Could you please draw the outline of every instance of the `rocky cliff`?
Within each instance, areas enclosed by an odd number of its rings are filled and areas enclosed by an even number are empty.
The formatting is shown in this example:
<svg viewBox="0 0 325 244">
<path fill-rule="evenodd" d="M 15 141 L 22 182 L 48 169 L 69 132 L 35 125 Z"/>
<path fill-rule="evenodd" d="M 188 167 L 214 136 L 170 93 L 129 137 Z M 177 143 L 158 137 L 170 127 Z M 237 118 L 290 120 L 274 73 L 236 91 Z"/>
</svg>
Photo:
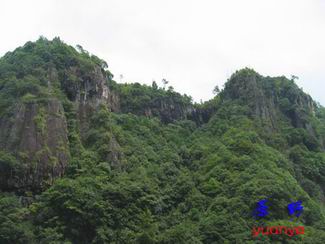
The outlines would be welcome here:
<svg viewBox="0 0 325 244">
<path fill-rule="evenodd" d="M 264 236 L 264 241 L 324 243 L 325 233 L 321 228 L 325 223 L 324 207 L 325 195 L 325 153 L 321 145 L 325 138 L 325 108 L 318 105 L 291 80 L 284 77 L 264 77 L 250 69 L 243 69 L 232 75 L 221 92 L 212 99 L 204 103 L 194 105 L 189 96 L 179 94 L 171 88 L 167 90 L 156 85 L 120 84 L 115 82 L 104 61 L 80 48 L 76 49 L 65 44 L 57 38 L 51 41 L 42 38 L 35 42 L 30 42 L 0 58 L 0 243 L 225 243 L 253 242 L 250 226 L 279 223 L 291 225 L 293 216 L 288 215 L 285 208 L 290 202 L 301 200 L 306 210 L 295 221 L 305 226 L 309 234 L 291 237 L 283 236 Z M 251 214 L 257 202 L 269 196 L 270 214 L 264 219 L 254 219 Z"/>
<path fill-rule="evenodd" d="M 86 53 L 79 53 L 58 39 L 51 41 L 41 39 L 36 43 L 29 43 L 11 53 L 7 53 L 1 60 L 0 69 L 7 71 L 1 73 L 0 95 L 3 103 L 0 111 L 1 115 L 0 124 L 0 144 L 2 152 L 9 154 L 15 158 L 18 164 L 8 164 L 6 172 L 2 172 L 1 183 L 1 189 L 41 189 L 52 183 L 54 179 L 63 175 L 70 157 L 68 122 L 67 113 L 63 106 L 68 103 L 72 104 L 72 110 L 75 111 L 74 118 L 70 116 L 69 119 L 75 119 L 78 131 L 83 141 L 84 135 L 89 129 L 89 120 L 98 109 L 99 105 L 104 105 L 111 111 L 119 111 L 119 97 L 110 91 L 108 86 L 109 72 L 106 71 Z M 24 70 L 24 65 L 29 61 L 38 72 Z M 110 143 L 110 151 L 118 146 L 115 140 Z M 107 158 L 116 164 L 116 158 Z M 21 57 L 16 60 L 16 56 Z"/>
<path fill-rule="evenodd" d="M 70 145 L 73 133 L 80 139 L 81 145 L 93 146 L 88 143 L 89 132 L 92 128 L 90 119 L 95 116 L 101 106 L 106 107 L 110 112 L 123 113 L 132 113 L 149 117 L 159 117 L 163 123 L 167 123 L 187 118 L 192 116 L 201 119 L 193 105 L 190 98 L 177 93 L 149 87 L 145 87 L 138 84 L 120 85 L 113 81 L 111 73 L 106 69 L 106 63 L 95 56 L 91 55 L 82 49 L 78 51 L 67 45 L 57 38 L 52 41 L 40 38 L 36 43 L 29 42 L 12 52 L 7 53 L 0 61 L 0 97 L 1 101 L 0 108 L 0 144 L 2 152 L 14 157 L 17 162 L 16 164 L 9 164 L 2 176 L 1 183 L 1 189 L 41 189 L 52 183 L 54 179 L 63 175 L 70 158 Z M 119 144 L 112 132 L 106 145 L 108 153 L 104 158 L 113 168 L 121 168 L 122 155 Z"/>
<path fill-rule="evenodd" d="M 316 104 L 309 95 L 305 94 L 293 81 L 283 77 L 264 77 L 260 75 L 253 70 L 249 69 L 243 69 L 232 75 L 232 76 L 226 84 L 225 88 L 221 95 L 223 101 L 236 101 L 249 107 L 248 111 L 249 115 L 260 119 L 261 123 L 265 125 L 265 128 L 271 131 L 279 130 L 280 121 L 282 120 L 286 121 L 295 128 L 302 128 L 307 130 L 311 137 L 318 137 L 311 120 L 315 117 Z"/>
<path fill-rule="evenodd" d="M 235 73 L 226 84 L 224 89 L 219 96 L 201 105 L 193 104 L 191 98 L 169 89 L 148 86 L 137 83 L 131 84 L 118 84 L 113 80 L 105 62 L 81 49 L 77 51 L 72 47 L 65 44 L 56 37 L 52 42 L 42 38 L 35 43 L 29 42 L 12 52 L 7 53 L 0 61 L 0 144 L 2 152 L 8 156 L 15 158 L 16 163 L 7 164 L 6 169 L 2 172 L 1 183 L 1 189 L 18 189 L 22 188 L 35 189 L 44 187 L 63 174 L 71 156 L 71 146 L 72 140 L 80 140 L 80 147 L 104 146 L 106 154 L 101 158 L 114 168 L 121 168 L 122 154 L 118 139 L 105 123 L 103 128 L 110 132 L 103 140 L 103 145 L 99 145 L 94 141 L 89 140 L 89 135 L 96 122 L 91 124 L 91 117 L 96 117 L 100 107 L 106 107 L 105 113 L 130 113 L 151 118 L 156 116 L 162 123 L 166 124 L 181 120 L 193 120 L 198 127 L 207 122 L 224 103 L 233 102 L 249 107 L 247 112 L 249 116 L 259 119 L 270 132 L 279 130 L 279 121 L 283 119 L 296 128 L 303 128 L 314 138 L 322 142 L 311 120 L 315 115 L 316 106 L 311 97 L 302 92 L 292 81 L 282 77 L 271 78 L 262 76 L 250 69 L 244 69 Z"/>
</svg>

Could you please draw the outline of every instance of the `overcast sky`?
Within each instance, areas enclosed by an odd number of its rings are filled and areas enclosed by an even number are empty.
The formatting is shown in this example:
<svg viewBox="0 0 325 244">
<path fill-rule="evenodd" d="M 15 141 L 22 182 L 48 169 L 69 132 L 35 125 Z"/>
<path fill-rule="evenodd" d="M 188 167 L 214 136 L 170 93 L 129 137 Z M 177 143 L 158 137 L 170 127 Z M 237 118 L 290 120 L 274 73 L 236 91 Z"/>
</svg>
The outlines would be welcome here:
<svg viewBox="0 0 325 244">
<path fill-rule="evenodd" d="M 1 35 L 0 56 L 30 40 L 35 40 L 41 35 L 51 39 L 57 35 L 67 43 L 73 45 L 79 44 L 92 53 L 107 61 L 110 70 L 118 82 L 120 73 L 124 76 L 122 82 L 137 82 L 150 84 L 154 78 L 159 84 L 162 78 L 166 78 L 177 91 L 191 95 L 195 101 L 208 100 L 213 96 L 212 91 L 216 84 L 221 87 L 233 72 L 244 67 L 251 67 L 261 74 L 273 76 L 284 75 L 289 77 L 293 74 L 301 78 L 296 82 L 317 101 L 325 106 L 325 0 L 166 0 L 30 0 L 26 1 L 8 0 L 0 0 L 0 19 Z"/>
</svg>

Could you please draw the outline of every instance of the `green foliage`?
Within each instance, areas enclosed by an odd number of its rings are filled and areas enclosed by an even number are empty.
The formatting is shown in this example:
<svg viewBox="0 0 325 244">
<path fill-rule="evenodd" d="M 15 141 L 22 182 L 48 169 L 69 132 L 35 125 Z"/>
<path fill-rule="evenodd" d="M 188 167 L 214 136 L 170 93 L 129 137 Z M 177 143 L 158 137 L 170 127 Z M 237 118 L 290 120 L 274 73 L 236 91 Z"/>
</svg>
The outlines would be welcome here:
<svg viewBox="0 0 325 244">
<path fill-rule="evenodd" d="M 36 115 L 33 119 L 35 123 L 38 130 L 43 134 L 44 134 L 46 127 L 46 112 L 44 108 L 45 107 L 40 107 L 38 112 L 37 117 Z"/>
<path fill-rule="evenodd" d="M 8 182 L 14 175 L 17 177 L 22 176 L 23 170 L 24 170 L 24 166 L 11 154 L 5 151 L 0 150 L 0 189 L 4 190 L 8 190 Z"/>
<path fill-rule="evenodd" d="M 32 226 L 28 222 L 29 211 L 21 205 L 19 200 L 15 195 L 4 194 L 0 193 L 0 243 L 30 243 L 34 242 L 34 235 Z"/>
<path fill-rule="evenodd" d="M 132 84 L 121 84 L 118 86 L 111 86 L 111 88 L 119 94 L 120 100 L 121 109 L 123 113 L 133 113 L 138 115 L 157 116 L 161 118 L 163 122 L 171 122 L 178 119 L 182 119 L 182 111 L 191 105 L 192 98 L 186 95 L 182 95 L 176 92 L 172 89 L 165 90 L 158 87 L 154 82 L 152 86 L 141 85 L 137 83 Z"/>
<path fill-rule="evenodd" d="M 256 243 L 251 236 L 251 226 L 263 224 L 251 216 L 257 201 L 266 198 L 270 199 L 270 215 L 263 219 L 268 225 L 291 225 L 286 209 L 287 204 L 295 200 L 302 200 L 305 210 L 297 222 L 306 227 L 305 243 L 321 243 L 325 235 L 325 210 L 324 206 L 325 166 L 324 142 L 325 138 L 325 110 L 321 106 L 315 107 L 315 114 L 310 110 L 314 103 L 301 91 L 293 81 L 283 77 L 264 77 L 248 67 L 233 74 L 221 92 L 211 100 L 200 104 L 193 104 L 190 97 L 177 93 L 171 87 L 167 90 L 159 88 L 155 82 L 151 86 L 135 84 L 117 84 L 104 61 L 77 46 L 77 50 L 56 38 L 51 41 L 41 38 L 34 43 L 30 42 L 0 58 L 0 124 L 12 120 L 13 104 L 34 103 L 38 105 L 37 115 L 33 118 L 37 128 L 41 133 L 46 133 L 47 110 L 44 102 L 54 97 L 62 103 L 67 124 L 68 147 L 58 149 L 68 151 L 71 156 L 63 176 L 42 192 L 31 192 L 0 193 L 0 243 Z M 11 177 L 25 178 L 30 168 L 24 168 L 28 154 L 3 148 L 0 152 L 0 182 L 2 191 L 11 191 L 6 186 Z M 99 69 L 106 80 L 111 93 L 118 97 L 120 107 L 114 112 L 102 101 L 95 100 L 86 101 L 83 87 L 93 78 L 93 71 Z M 299 236 L 290 240 L 285 236 L 270 237 L 266 236 L 259 243 L 303 241 Z M 46 147 L 35 152 L 35 158 L 50 149 Z M 97 95 L 95 88 L 86 95 Z M 57 163 L 58 158 L 49 158 L 49 162 Z"/>
</svg>

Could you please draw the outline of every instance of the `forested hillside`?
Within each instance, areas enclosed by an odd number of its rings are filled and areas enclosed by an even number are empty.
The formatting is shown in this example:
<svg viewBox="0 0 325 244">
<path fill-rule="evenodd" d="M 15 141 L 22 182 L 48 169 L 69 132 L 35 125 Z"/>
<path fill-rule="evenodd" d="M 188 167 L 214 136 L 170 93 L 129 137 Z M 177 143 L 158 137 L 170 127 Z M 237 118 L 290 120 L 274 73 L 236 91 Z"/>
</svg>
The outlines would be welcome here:
<svg viewBox="0 0 325 244">
<path fill-rule="evenodd" d="M 79 46 L 75 49 L 55 37 L 52 41 L 41 38 L 4 55 L 0 60 L 0 243 L 191 243 L 297 243 L 325 243 L 325 109 L 299 88 L 292 79 L 284 77 L 265 77 L 248 68 L 237 71 L 229 78 L 224 87 L 214 98 L 201 104 L 194 103 L 190 96 L 182 95 L 170 88 L 159 87 L 155 82 L 150 86 L 137 83 L 121 84 L 116 82 L 105 61 L 89 53 Z M 305 234 L 291 237 L 285 234 L 252 236 L 252 227 L 263 226 L 305 226 Z M 268 198 L 269 214 L 263 218 L 254 218 L 253 213 L 257 202 Z M 299 217 L 288 216 L 287 204 L 301 200 L 305 210 Z"/>
</svg>

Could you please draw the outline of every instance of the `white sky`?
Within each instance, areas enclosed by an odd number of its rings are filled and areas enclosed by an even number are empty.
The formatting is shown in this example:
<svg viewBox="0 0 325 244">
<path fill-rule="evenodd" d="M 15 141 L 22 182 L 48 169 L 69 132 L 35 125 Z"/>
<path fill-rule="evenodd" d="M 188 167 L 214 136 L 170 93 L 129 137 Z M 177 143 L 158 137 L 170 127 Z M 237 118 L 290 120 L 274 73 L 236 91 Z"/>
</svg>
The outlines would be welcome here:
<svg viewBox="0 0 325 244">
<path fill-rule="evenodd" d="M 30 40 L 35 40 L 41 35 L 51 39 L 57 35 L 67 43 L 73 45 L 79 44 L 92 53 L 107 61 L 110 71 L 115 75 L 115 79 L 119 82 L 119 73 L 124 75 L 123 82 L 137 82 L 150 84 L 154 78 L 159 84 L 162 78 L 166 78 L 177 91 L 191 95 L 195 101 L 208 100 L 213 96 L 212 91 L 215 85 L 221 86 L 233 72 L 246 66 L 253 68 L 261 74 L 270 76 L 285 75 L 289 77 L 293 74 L 299 77 L 298 84 L 317 101 L 325 106 L 325 0 L 172 0 L 31 0 L 27 1 L 9 0 L 0 0 L 0 56 Z"/>
</svg>

